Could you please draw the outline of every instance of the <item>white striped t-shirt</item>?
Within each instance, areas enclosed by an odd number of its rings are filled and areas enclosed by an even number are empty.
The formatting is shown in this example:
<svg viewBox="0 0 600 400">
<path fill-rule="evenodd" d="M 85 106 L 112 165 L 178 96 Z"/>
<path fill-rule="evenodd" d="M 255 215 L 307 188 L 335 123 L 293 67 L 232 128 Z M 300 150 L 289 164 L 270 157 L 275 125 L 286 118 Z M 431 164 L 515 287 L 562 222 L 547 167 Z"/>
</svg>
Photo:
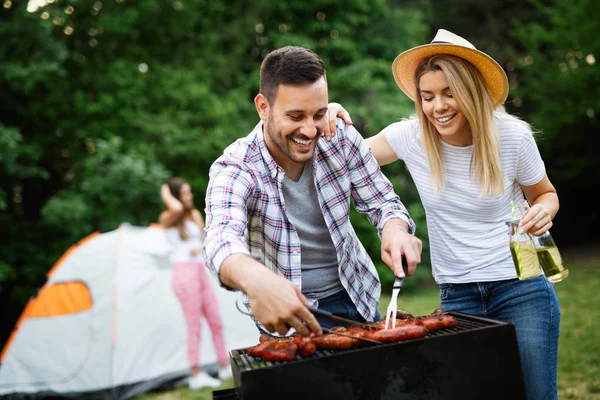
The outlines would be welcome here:
<svg viewBox="0 0 600 400">
<path fill-rule="evenodd" d="M 545 166 L 529 128 L 518 122 L 495 118 L 499 138 L 501 163 L 505 189 L 503 194 L 495 198 L 480 197 L 480 185 L 469 172 L 473 146 L 459 147 L 442 142 L 446 171 L 446 184 L 438 195 L 434 194 L 430 170 L 417 119 L 404 120 L 390 125 L 385 129 L 385 137 L 398 158 L 404 161 L 416 185 L 426 213 L 433 277 L 437 283 L 460 283 L 502 280 L 516 278 L 515 268 L 510 255 L 508 229 L 504 222 L 510 218 L 511 212 L 510 202 L 524 199 L 519 184 L 529 186 L 540 182 L 545 174 Z"/>
</svg>

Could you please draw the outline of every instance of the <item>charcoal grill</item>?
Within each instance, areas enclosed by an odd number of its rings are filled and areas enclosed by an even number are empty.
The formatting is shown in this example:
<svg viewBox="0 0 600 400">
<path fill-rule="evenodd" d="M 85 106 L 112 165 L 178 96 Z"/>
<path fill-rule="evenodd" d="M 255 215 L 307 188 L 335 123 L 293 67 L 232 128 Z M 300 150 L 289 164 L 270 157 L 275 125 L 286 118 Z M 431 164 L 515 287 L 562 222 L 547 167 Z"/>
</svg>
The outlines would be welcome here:
<svg viewBox="0 0 600 400">
<path fill-rule="evenodd" d="M 457 320 L 457 326 L 430 332 L 424 338 L 388 344 L 366 344 L 355 349 L 335 351 L 319 351 L 313 356 L 289 362 L 268 362 L 250 357 L 245 349 L 232 350 L 230 355 L 235 388 L 213 392 L 213 400 L 259 400 L 280 399 L 289 396 L 311 400 L 330 400 L 445 399 L 524 399 L 525 395 L 514 325 L 504 322 L 457 312 L 450 312 Z"/>
</svg>

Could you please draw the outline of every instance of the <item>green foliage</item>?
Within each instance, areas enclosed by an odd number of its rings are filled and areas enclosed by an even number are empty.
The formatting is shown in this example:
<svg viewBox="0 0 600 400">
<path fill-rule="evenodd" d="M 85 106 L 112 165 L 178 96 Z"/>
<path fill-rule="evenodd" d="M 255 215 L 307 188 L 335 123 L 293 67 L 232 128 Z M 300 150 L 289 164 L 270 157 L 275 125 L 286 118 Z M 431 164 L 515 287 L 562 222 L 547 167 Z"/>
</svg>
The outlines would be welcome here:
<svg viewBox="0 0 600 400">
<path fill-rule="evenodd" d="M 356 125 L 366 137 L 373 134 L 389 123 L 410 113 L 412 105 L 400 94 L 390 74 L 390 64 L 398 50 L 420 42 L 425 31 L 419 11 L 405 7 L 390 8 L 386 1 L 355 0 L 343 3 L 326 0 L 311 2 L 217 1 L 195 0 L 166 2 L 158 0 L 129 1 L 57 0 L 29 13 L 25 2 L 13 2 L 0 10 L 0 99 L 5 106 L 0 112 L 0 209 L 8 211 L 2 218 L 2 238 L 10 238 L 0 250 L 0 300 L 14 305 L 11 316 L 40 285 L 51 263 L 74 242 L 97 230 L 112 230 L 123 222 L 142 225 L 155 221 L 161 209 L 159 187 L 169 176 L 176 175 L 189 179 L 201 210 L 210 165 L 228 144 L 250 132 L 258 120 L 252 100 L 258 91 L 258 71 L 264 55 L 274 48 L 288 44 L 302 45 L 317 51 L 327 63 L 332 100 L 340 101 L 352 112 Z M 357 225 L 370 253 L 378 253 L 379 241 L 360 216 Z"/>
<path fill-rule="evenodd" d="M 79 175 L 75 176 L 69 188 L 52 197 L 42 209 L 42 221 L 67 235 L 72 242 L 95 230 L 105 231 L 113 229 L 123 222 L 129 222 L 139 225 L 146 225 L 156 220 L 161 205 L 159 196 L 160 186 L 170 175 L 161 165 L 124 153 L 122 140 L 116 136 L 109 141 L 98 140 L 97 145 L 90 144 L 91 155 L 86 159 Z"/>
<path fill-rule="evenodd" d="M 594 41 L 597 19 L 583 17 L 597 14 L 597 3 L 587 0 L 573 4 L 565 0 L 535 2 L 488 3 L 465 0 L 448 4 L 430 0 L 396 1 L 374 0 L 290 2 L 268 1 L 147 0 L 139 1 L 56 0 L 31 13 L 26 10 L 27 2 L 7 2 L 0 10 L 0 140 L 0 233 L 4 240 L 0 250 L 0 301 L 9 306 L 10 326 L 26 300 L 40 286 L 50 265 L 74 242 L 96 230 L 112 230 L 123 222 L 144 225 L 156 220 L 161 208 L 158 189 L 168 176 L 182 176 L 191 182 L 198 207 L 202 209 L 209 166 L 229 143 L 247 134 L 258 120 L 252 100 L 258 91 L 258 71 L 263 57 L 273 48 L 289 44 L 307 46 L 322 56 L 327 66 L 331 101 L 342 103 L 351 113 L 356 128 L 366 137 L 374 135 L 390 123 L 412 114 L 415 106 L 399 91 L 391 75 L 391 62 L 401 51 L 426 42 L 438 26 L 447 28 L 467 37 L 505 64 L 513 86 L 509 108 L 518 109 L 547 134 L 540 145 L 551 176 L 558 176 L 582 187 L 592 185 L 579 177 L 597 169 L 597 160 L 585 151 L 599 142 L 595 134 L 598 103 L 598 69 L 587 61 L 588 54 L 599 56 L 598 44 Z M 418 225 L 417 234 L 424 242 L 423 261 L 413 282 L 429 280 L 429 258 L 425 215 L 411 179 L 401 162 L 383 168 Z M 380 260 L 380 243 L 375 230 L 363 216 L 351 214 L 352 222 L 386 283 L 392 282 L 389 270 Z M 510 17 L 519 19 L 516 30 Z M 528 65 L 529 53 L 535 62 Z"/>
<path fill-rule="evenodd" d="M 553 175 L 565 180 L 576 178 L 587 170 L 598 169 L 598 158 L 584 150 L 600 143 L 596 134 L 600 104 L 600 75 L 597 64 L 600 60 L 595 59 L 600 53 L 600 43 L 595 39 L 599 26 L 597 19 L 587 17 L 600 12 L 600 3 L 590 0 L 579 1 L 575 4 L 564 0 L 555 0 L 549 5 L 545 5 L 538 1 L 534 1 L 544 19 L 539 22 L 529 24 L 519 21 L 515 21 L 514 35 L 519 38 L 527 51 L 518 60 L 521 78 L 515 92 L 527 108 L 533 110 L 530 119 L 534 126 L 544 132 L 544 138 L 540 145 L 545 152 L 552 154 L 560 150 L 563 154 L 553 171 Z"/>
<path fill-rule="evenodd" d="M 596 39 L 600 26 L 600 19 L 591 17 L 600 13 L 600 3 L 592 0 L 573 2 L 563 0 L 535 1 L 531 2 L 537 7 L 539 17 L 534 21 L 515 20 L 513 34 L 522 43 L 523 49 L 514 61 L 520 78 L 513 83 L 514 102 L 520 105 L 519 110 L 527 115 L 528 120 L 541 132 L 537 141 L 546 163 L 547 172 L 558 192 L 561 203 L 561 209 L 554 221 L 553 235 L 559 244 L 592 241 L 598 237 L 592 227 L 598 219 L 595 190 L 598 185 L 597 172 L 600 168 L 600 161 L 593 149 L 600 147 L 600 137 L 597 133 L 600 108 L 600 72 L 598 68 L 600 45 Z M 576 236 L 572 235 L 573 230 L 580 233 Z"/>
</svg>

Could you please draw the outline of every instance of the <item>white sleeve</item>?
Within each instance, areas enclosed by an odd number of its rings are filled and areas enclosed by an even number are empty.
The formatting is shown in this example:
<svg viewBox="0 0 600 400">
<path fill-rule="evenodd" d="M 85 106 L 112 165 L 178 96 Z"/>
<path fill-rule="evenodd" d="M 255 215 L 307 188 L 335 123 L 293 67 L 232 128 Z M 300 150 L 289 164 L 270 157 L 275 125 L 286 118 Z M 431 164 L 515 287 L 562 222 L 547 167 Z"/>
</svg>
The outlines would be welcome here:
<svg viewBox="0 0 600 400">
<path fill-rule="evenodd" d="M 545 174 L 545 166 L 533 136 L 530 132 L 524 132 L 524 137 L 518 152 L 517 169 L 516 179 L 519 184 L 525 186 L 530 186 L 539 183 L 543 178 Z"/>
<path fill-rule="evenodd" d="M 385 136 L 388 143 L 391 148 L 400 160 L 405 160 L 410 151 L 411 148 L 416 141 L 416 139 L 419 133 L 419 126 L 417 121 L 413 120 L 404 120 L 389 125 L 385 130 Z"/>
</svg>

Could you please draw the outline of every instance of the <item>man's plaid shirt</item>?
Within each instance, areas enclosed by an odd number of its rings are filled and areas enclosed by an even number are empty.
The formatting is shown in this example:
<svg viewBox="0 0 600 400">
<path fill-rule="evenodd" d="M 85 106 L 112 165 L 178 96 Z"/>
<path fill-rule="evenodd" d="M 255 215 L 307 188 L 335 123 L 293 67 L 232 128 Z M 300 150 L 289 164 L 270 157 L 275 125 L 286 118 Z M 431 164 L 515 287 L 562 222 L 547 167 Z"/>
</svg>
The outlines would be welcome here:
<svg viewBox="0 0 600 400">
<path fill-rule="evenodd" d="M 287 216 L 282 189 L 284 172 L 273 159 L 265 145 L 262 120 L 247 137 L 239 139 L 227 148 L 211 167 L 206 199 L 206 220 L 204 258 L 207 266 L 218 278 L 220 266 L 227 257 L 235 253 L 249 254 L 278 274 L 294 282 L 302 291 L 301 266 L 301 243 L 295 228 Z M 379 278 L 373 263 L 357 236 L 350 222 L 350 204 L 352 199 L 357 211 L 365 215 L 381 234 L 384 224 L 391 218 L 401 218 L 409 223 L 409 232 L 414 233 L 415 225 L 387 178 L 382 173 L 367 144 L 356 130 L 338 118 L 336 135 L 329 141 L 321 139 L 317 142 L 314 158 L 314 181 L 319 197 L 319 203 L 337 253 L 340 280 L 361 315 L 371 322 L 376 314 L 381 290 Z M 309 299 L 317 307 L 316 299 Z"/>
</svg>

